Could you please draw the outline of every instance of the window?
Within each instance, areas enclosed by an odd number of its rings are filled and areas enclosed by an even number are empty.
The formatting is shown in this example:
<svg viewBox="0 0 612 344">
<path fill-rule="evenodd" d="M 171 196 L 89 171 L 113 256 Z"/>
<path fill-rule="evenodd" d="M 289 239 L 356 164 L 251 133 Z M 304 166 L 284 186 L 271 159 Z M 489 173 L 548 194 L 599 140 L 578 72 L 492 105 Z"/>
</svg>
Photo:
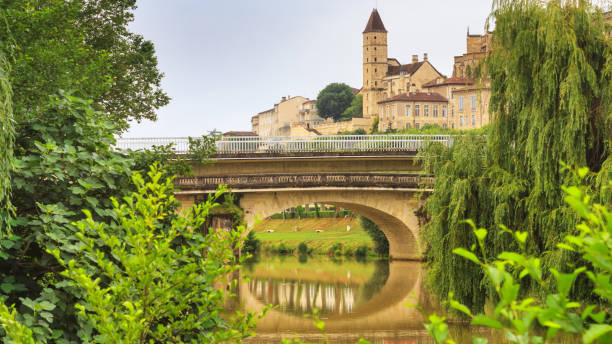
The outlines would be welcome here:
<svg viewBox="0 0 612 344">
<path fill-rule="evenodd" d="M 416 118 L 417 117 L 419 116 L 419 105 L 415 105 L 415 110 L 414 114 Z"/>
<path fill-rule="evenodd" d="M 453 130 L 455 127 L 455 123 L 453 122 L 451 124 Z"/>
<path fill-rule="evenodd" d="M 376 36 L 374 36 L 374 39 L 376 39 Z"/>
<path fill-rule="evenodd" d="M 433 117 L 438 117 L 438 107 L 436 104 L 433 109 L 434 110 L 433 113 Z"/>
<path fill-rule="evenodd" d="M 406 92 L 408 92 L 410 88 L 410 83 L 407 83 L 406 86 Z"/>
<path fill-rule="evenodd" d="M 410 123 L 406 123 L 406 129 L 410 129 L 411 127 L 410 128 Z"/>
<path fill-rule="evenodd" d="M 368 67 L 367 69 L 366 67 L 366 73 L 370 72 L 369 71 Z"/>
<path fill-rule="evenodd" d="M 475 95 L 471 95 L 470 101 L 471 105 L 471 109 L 474 110 L 476 109 L 476 97 Z"/>
<path fill-rule="evenodd" d="M 461 96 L 459 98 L 459 111 L 463 111 L 464 107 L 464 103 L 463 102 L 464 98 L 465 97 Z"/>
<path fill-rule="evenodd" d="M 420 128 L 420 123 L 415 123 L 415 128 L 418 129 Z"/>
<path fill-rule="evenodd" d="M 377 86 L 377 81 L 374 81 L 374 86 Z"/>
<path fill-rule="evenodd" d="M 451 117 L 454 117 L 454 107 L 452 107 L 451 110 Z"/>
<path fill-rule="evenodd" d="M 443 110 L 442 115 L 445 119 L 447 116 L 447 106 L 445 106 L 447 105 L 443 106 Z"/>
<path fill-rule="evenodd" d="M 390 115 L 390 108 L 388 104 L 386 107 L 386 118 L 388 119 Z"/>
<path fill-rule="evenodd" d="M 428 105 L 424 105 L 424 116 L 427 117 L 429 116 L 429 109 Z"/>
<path fill-rule="evenodd" d="M 472 125 L 475 126 L 476 124 L 476 116 L 474 115 L 472 115 Z"/>
<path fill-rule="evenodd" d="M 374 56 L 374 62 L 378 61 L 377 60 L 376 56 L 375 58 Z"/>
<path fill-rule="evenodd" d="M 374 50 L 376 50 L 376 47 L 374 47 Z"/>
<path fill-rule="evenodd" d="M 411 106 L 410 105 L 406 105 L 406 116 L 409 117 L 410 117 L 411 113 L 410 114 L 411 108 Z"/>
<path fill-rule="evenodd" d="M 374 72 L 376 73 L 377 72 L 377 68 L 374 68 Z"/>
<path fill-rule="evenodd" d="M 458 125 L 463 126 L 464 125 L 464 121 L 463 116 L 460 116 L 460 124 Z"/>
<path fill-rule="evenodd" d="M 451 99 L 454 99 L 454 92 L 456 88 L 452 88 L 451 91 Z"/>
<path fill-rule="evenodd" d="M 382 104 L 379 108 L 379 112 L 382 117 L 382 114 L 385 112 L 383 111 L 383 107 Z"/>
</svg>

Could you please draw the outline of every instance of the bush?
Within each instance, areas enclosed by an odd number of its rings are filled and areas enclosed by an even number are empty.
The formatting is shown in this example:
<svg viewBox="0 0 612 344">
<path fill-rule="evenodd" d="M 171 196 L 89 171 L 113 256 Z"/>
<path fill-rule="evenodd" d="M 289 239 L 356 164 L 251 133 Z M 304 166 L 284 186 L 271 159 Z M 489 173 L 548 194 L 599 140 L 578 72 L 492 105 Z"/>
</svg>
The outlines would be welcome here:
<svg viewBox="0 0 612 344">
<path fill-rule="evenodd" d="M 282 255 L 289 254 L 293 253 L 294 249 L 288 246 L 284 243 L 281 243 L 277 246 L 276 251 L 277 253 Z"/>
<path fill-rule="evenodd" d="M 170 179 L 161 182 L 163 173 L 153 166 L 146 179 L 137 173 L 132 176 L 137 190 L 122 203 L 112 198 L 114 221 L 107 223 L 95 222 L 90 211 L 85 210 L 85 219 L 74 224 L 81 247 L 79 258 L 64 262 L 59 249 L 49 251 L 66 270 L 61 273 L 71 281 L 67 285 L 80 291 L 83 298 L 75 307 L 82 321 L 89 323 L 96 334 L 95 341 L 114 343 L 163 342 L 220 342 L 240 340 L 254 327 L 254 315 L 240 316 L 227 321 L 219 316 L 228 296 L 224 288 L 213 288 L 239 267 L 242 260 L 234 255 L 234 251 L 240 248 L 243 228 L 228 232 L 212 229 L 204 234 L 199 230 L 205 222 L 214 202 L 225 190 L 219 191 L 205 202 L 196 205 L 184 216 L 173 216 L 174 198 Z M 36 305 L 30 301 L 34 308 L 43 307 L 40 315 L 47 318 L 52 316 L 53 305 L 46 302 Z M 36 332 L 40 332 L 38 325 L 28 325 L 29 318 L 24 316 L 25 324 Z M 91 275 L 92 266 L 99 268 L 100 276 Z"/>
<path fill-rule="evenodd" d="M 306 243 L 302 242 L 298 245 L 298 252 L 300 255 L 304 255 L 308 254 L 308 247 Z"/>
<path fill-rule="evenodd" d="M 343 253 L 343 255 L 349 257 L 353 255 L 353 251 L 351 247 L 345 247 Z"/>
<path fill-rule="evenodd" d="M 243 248 L 243 252 L 249 254 L 253 255 L 260 251 L 261 245 L 261 240 L 257 239 L 254 231 L 250 231 L 246 237 Z"/>
</svg>

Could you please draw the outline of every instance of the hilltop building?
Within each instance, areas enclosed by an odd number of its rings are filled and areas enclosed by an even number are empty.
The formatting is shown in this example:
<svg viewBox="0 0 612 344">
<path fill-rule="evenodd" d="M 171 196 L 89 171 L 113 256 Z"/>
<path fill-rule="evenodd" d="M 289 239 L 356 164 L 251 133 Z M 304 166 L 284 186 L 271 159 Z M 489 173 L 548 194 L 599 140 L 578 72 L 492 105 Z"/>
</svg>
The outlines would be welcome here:
<svg viewBox="0 0 612 344">
<path fill-rule="evenodd" d="M 419 55 L 413 55 L 409 64 L 401 64 L 397 58 L 388 57 L 387 31 L 377 10 L 374 8 L 362 33 L 363 51 L 362 57 L 363 87 L 359 90 L 353 90 L 363 96 L 363 118 L 354 118 L 350 121 L 335 122 L 331 119 L 323 119 L 317 115 L 316 101 L 303 97 L 285 97 L 271 109 L 263 111 L 252 117 L 252 131 L 260 136 L 289 136 L 326 135 L 361 129 L 370 130 L 375 118 L 379 118 L 378 130 L 382 131 L 412 128 L 421 128 L 426 125 L 438 125 L 445 128 L 466 129 L 478 128 L 489 123 L 488 107 L 490 96 L 490 89 L 487 82 L 476 83 L 474 77 L 478 64 L 491 52 L 491 32 L 480 36 L 467 33 L 466 44 L 466 53 L 454 57 L 453 73 L 450 79 L 443 75 L 429 62 L 427 53 L 419 60 Z"/>
<path fill-rule="evenodd" d="M 482 35 L 467 35 L 467 53 L 454 57 L 453 74 L 451 78 L 445 78 L 428 60 L 428 55 L 424 54 L 421 62 L 415 54 L 410 64 L 401 65 L 397 59 L 387 57 L 387 31 L 378 12 L 375 8 L 371 14 L 363 34 L 363 99 L 364 117 L 372 118 L 379 115 L 379 131 L 398 129 L 421 128 L 426 125 L 433 124 L 443 127 L 462 129 L 476 128 L 488 124 L 488 103 L 490 96 L 490 89 L 482 85 L 475 85 L 472 76 L 475 69 L 480 62 L 490 51 L 491 34 Z"/>
</svg>

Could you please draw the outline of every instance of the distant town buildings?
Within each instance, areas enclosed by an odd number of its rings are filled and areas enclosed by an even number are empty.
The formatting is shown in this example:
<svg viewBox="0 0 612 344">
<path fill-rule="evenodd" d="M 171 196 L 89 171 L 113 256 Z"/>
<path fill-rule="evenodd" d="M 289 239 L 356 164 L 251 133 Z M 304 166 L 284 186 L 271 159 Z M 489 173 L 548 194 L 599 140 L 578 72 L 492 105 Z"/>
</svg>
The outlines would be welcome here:
<svg viewBox="0 0 612 344">
<path fill-rule="evenodd" d="M 373 9 L 363 33 L 363 85 L 361 90 L 354 90 L 363 96 L 363 118 L 354 118 L 350 121 L 336 122 L 330 119 L 325 120 L 318 116 L 315 101 L 300 96 L 292 97 L 284 97 L 271 109 L 263 111 L 252 117 L 252 131 L 261 136 L 296 136 L 333 134 L 360 129 L 369 130 L 378 117 L 378 131 L 398 130 L 414 128 L 418 129 L 428 125 L 437 125 L 441 127 L 459 129 L 472 129 L 481 127 L 489 123 L 488 107 L 490 96 L 490 89 L 487 82 L 475 83 L 475 73 L 479 64 L 491 51 L 491 34 L 473 35 L 468 32 L 466 42 L 466 53 L 454 57 L 453 72 L 451 77 L 443 76 L 429 61 L 426 52 L 420 61 L 418 55 L 413 55 L 410 64 L 402 64 L 395 58 L 388 57 L 387 48 L 387 31 L 377 10 Z"/>
</svg>

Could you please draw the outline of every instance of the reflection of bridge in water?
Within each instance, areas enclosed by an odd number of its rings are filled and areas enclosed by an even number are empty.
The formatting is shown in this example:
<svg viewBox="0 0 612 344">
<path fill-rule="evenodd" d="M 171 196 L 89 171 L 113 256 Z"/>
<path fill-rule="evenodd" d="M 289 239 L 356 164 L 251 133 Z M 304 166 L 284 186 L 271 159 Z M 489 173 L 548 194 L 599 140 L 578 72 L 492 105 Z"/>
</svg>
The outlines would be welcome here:
<svg viewBox="0 0 612 344">
<path fill-rule="evenodd" d="M 320 315 L 325 322 L 325 329 L 328 336 L 357 338 L 368 335 L 371 331 L 401 331 L 412 330 L 423 331 L 421 315 L 416 309 L 406 306 L 407 302 L 416 304 L 420 296 L 422 280 L 420 262 L 394 261 L 389 263 L 389 272 L 387 280 L 374 296 L 365 302 L 359 303 L 357 292 L 350 284 L 340 287 L 330 285 L 321 287 L 317 290 L 304 290 L 298 297 L 296 288 L 297 284 L 287 284 L 275 291 L 269 289 L 270 283 L 265 281 L 242 283 L 240 291 L 241 301 L 244 308 L 256 311 L 262 310 L 265 304 L 259 300 L 276 300 L 282 307 L 270 310 L 257 326 L 258 337 L 252 342 L 280 342 L 280 338 L 289 337 L 296 332 L 307 336 L 318 335 L 318 331 L 313 325 L 313 320 L 300 315 L 284 312 L 282 305 L 296 304 L 303 308 L 315 306 L 328 310 Z M 308 289 L 316 284 L 310 283 Z"/>
<path fill-rule="evenodd" d="M 360 288 L 358 284 L 312 282 L 297 280 L 269 280 L 253 279 L 247 283 L 250 294 L 263 303 L 268 304 L 279 305 L 280 310 L 287 313 L 292 313 L 300 315 L 305 314 L 311 314 L 314 308 L 318 309 L 321 315 L 332 314 L 340 314 L 351 313 L 358 302 Z"/>
</svg>

